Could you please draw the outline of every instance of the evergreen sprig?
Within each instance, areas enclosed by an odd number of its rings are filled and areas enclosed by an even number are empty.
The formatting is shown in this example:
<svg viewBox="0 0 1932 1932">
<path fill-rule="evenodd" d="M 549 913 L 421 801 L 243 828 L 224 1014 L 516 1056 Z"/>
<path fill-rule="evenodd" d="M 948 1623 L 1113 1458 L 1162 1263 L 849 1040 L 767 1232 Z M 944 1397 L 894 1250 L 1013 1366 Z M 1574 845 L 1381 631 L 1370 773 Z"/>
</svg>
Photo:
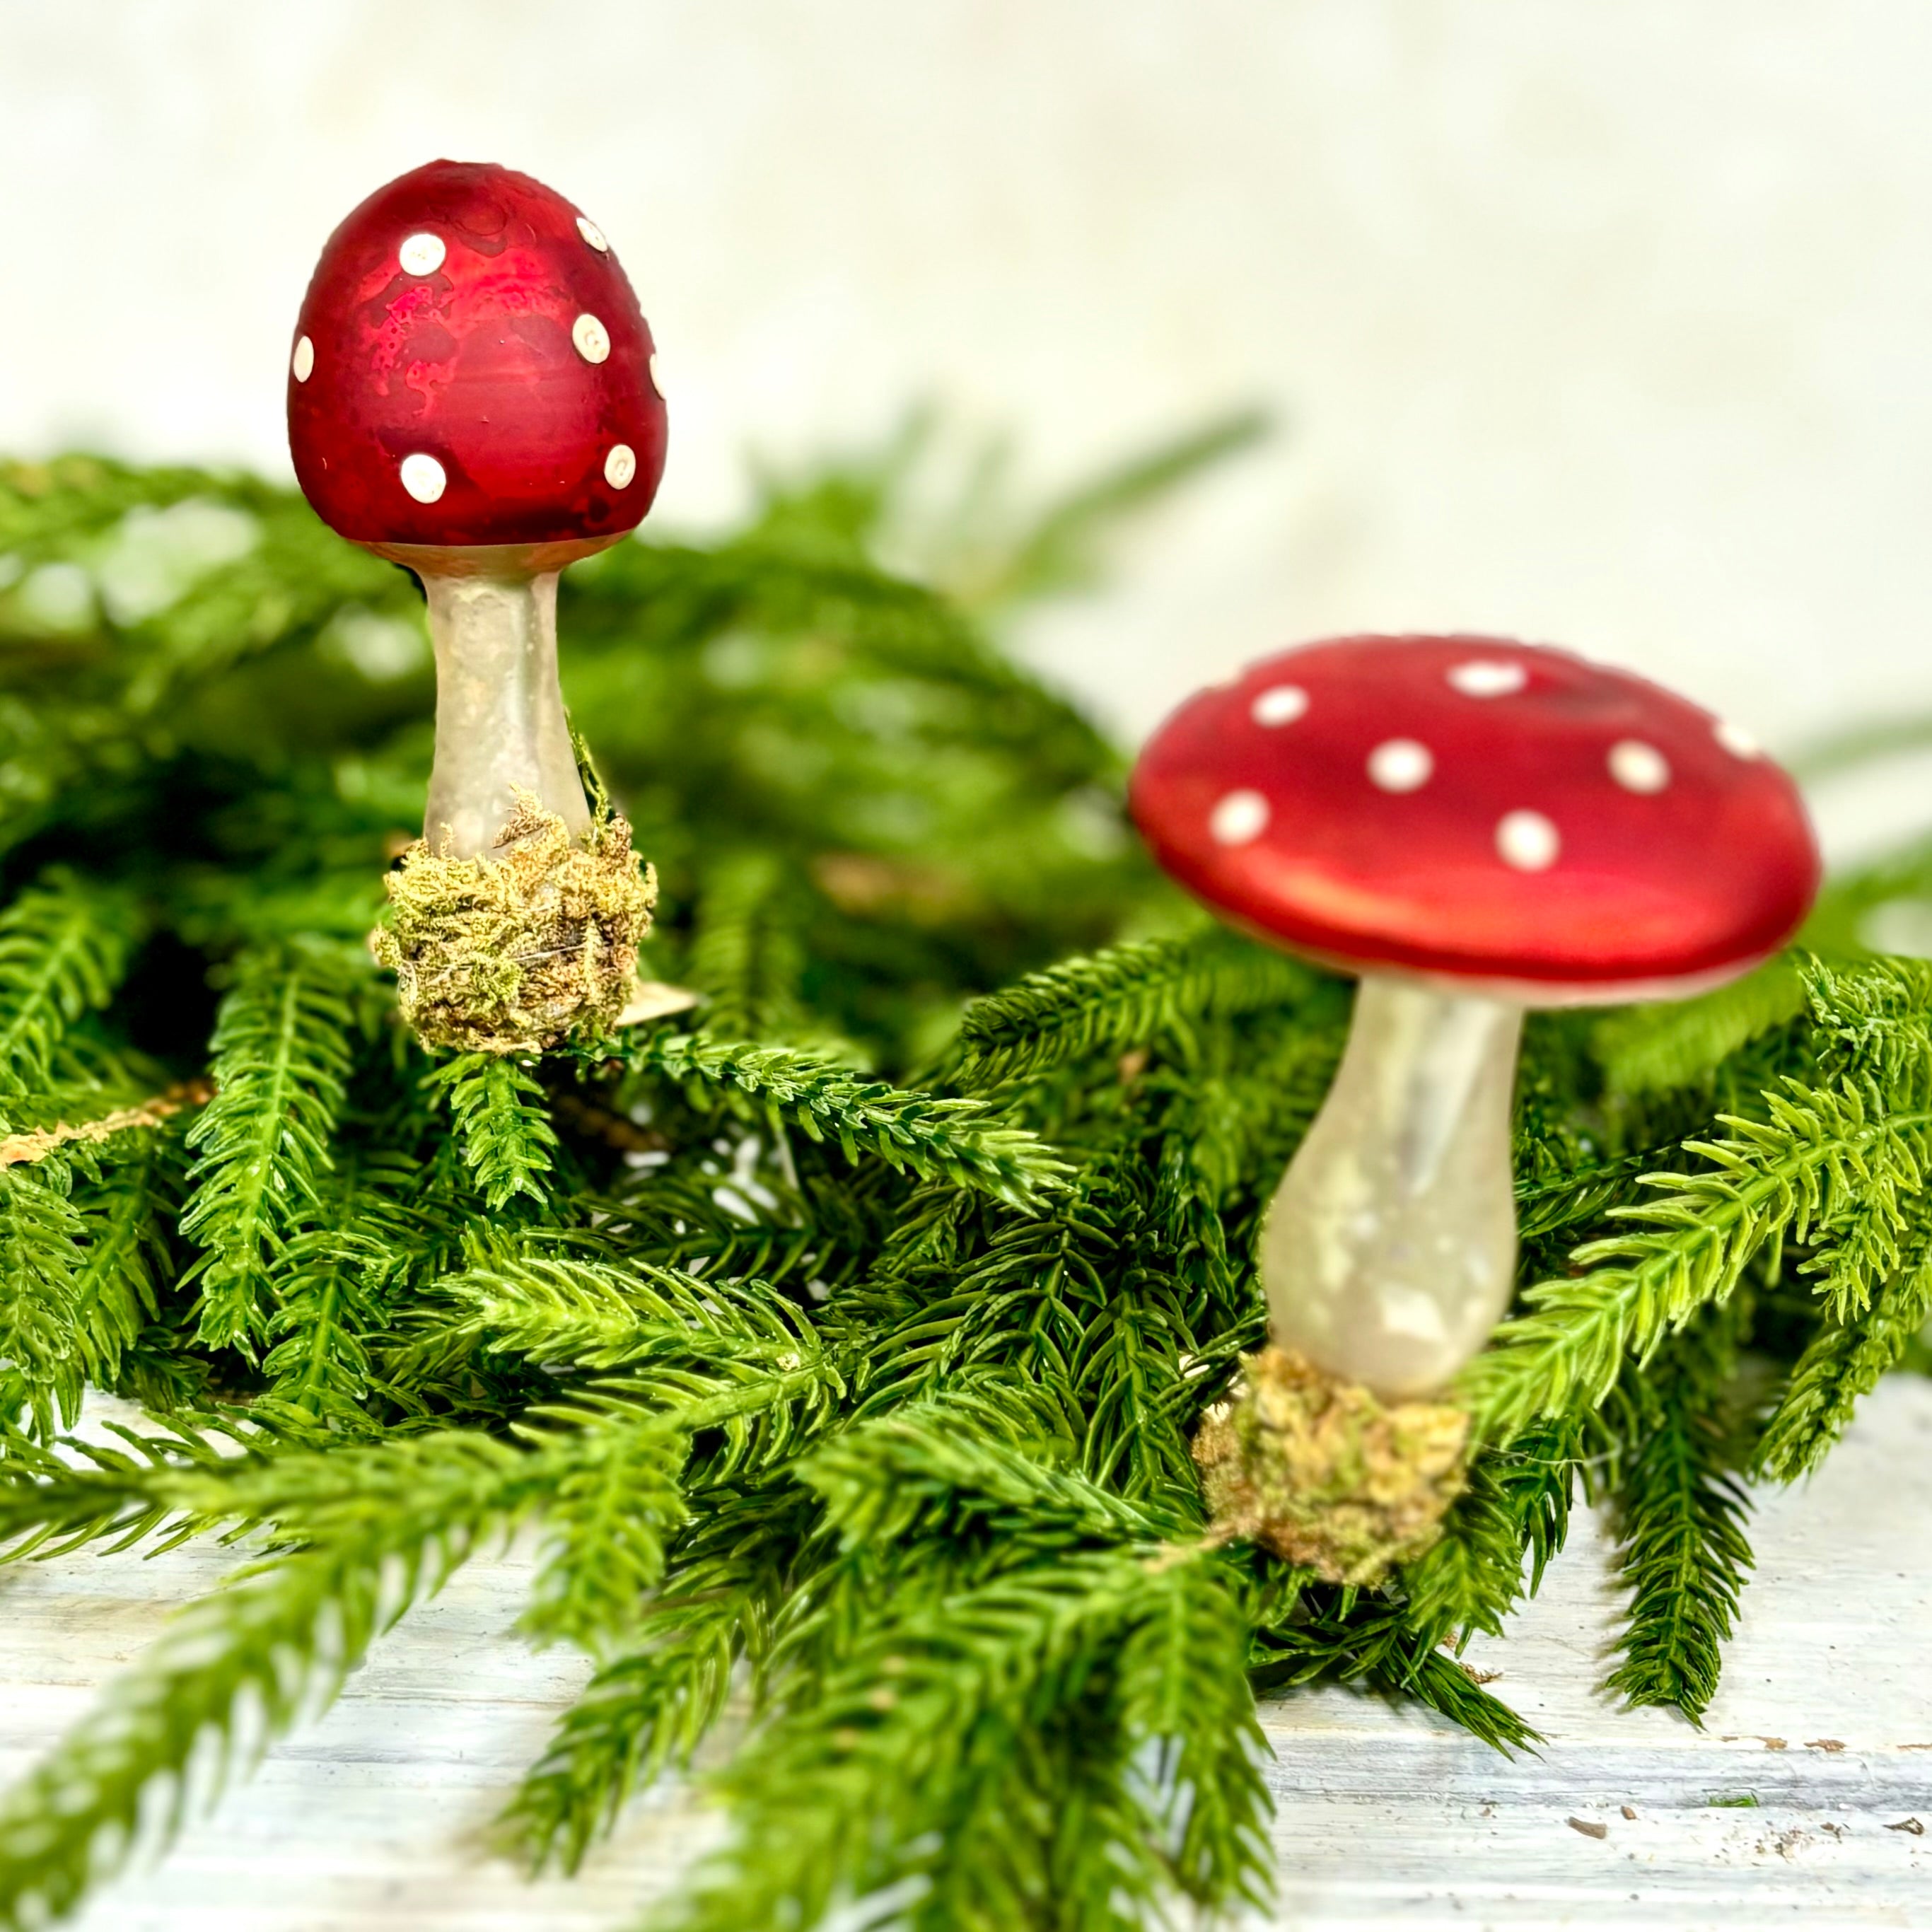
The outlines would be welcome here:
<svg viewBox="0 0 1932 1932">
<path fill-rule="evenodd" d="M 197 1337 L 206 1345 L 253 1352 L 267 1327 L 265 1270 L 302 1216 L 319 1206 L 319 1178 L 332 1164 L 329 1144 L 353 1052 L 347 1036 L 353 1023 L 350 989 L 341 964 L 320 948 L 266 948 L 243 955 L 221 1006 L 211 1046 L 215 1095 L 190 1129 L 188 1144 L 198 1156 L 188 1175 L 192 1190 L 181 1218 L 181 1231 L 204 1250 L 196 1270 L 202 1289 Z"/>
<path fill-rule="evenodd" d="M 126 894 L 88 884 L 68 869 L 56 868 L 0 911 L 0 1096 L 28 1096 L 45 1089 L 52 1078 L 56 1053 L 68 1028 L 86 1012 L 106 1005 L 124 974 L 140 929 L 138 909 Z"/>
<path fill-rule="evenodd" d="M 1003 1120 L 976 1099 L 936 1096 L 858 1077 L 834 1063 L 786 1048 L 754 1046 L 666 1030 L 631 1046 L 626 1059 L 632 1072 L 732 1093 L 764 1102 L 815 1141 L 830 1140 L 853 1162 L 866 1154 L 923 1179 L 943 1179 L 955 1186 L 982 1191 L 1022 1210 L 1036 1210 L 1065 1184 L 1066 1168 L 1033 1132 Z"/>
<path fill-rule="evenodd" d="M 959 1023 L 953 1082 L 965 1092 L 985 1092 L 1015 1080 L 1036 1078 L 1072 1059 L 1090 1059 L 1150 1044 L 1167 1030 L 1214 1018 L 1225 1018 L 1293 1003 L 1309 992 L 1316 976 L 1295 962 L 1211 926 L 1183 938 L 1132 943 L 1052 966 L 969 1006 Z"/>
<path fill-rule="evenodd" d="M 1793 1081 L 1766 1097 L 1765 1120 L 1723 1116 L 1724 1139 L 1690 1142 L 1686 1149 L 1711 1164 L 1704 1172 L 1642 1177 L 1665 1198 L 1620 1210 L 1641 1228 L 1584 1245 L 1574 1258 L 1588 1272 L 1525 1289 L 1526 1312 L 1504 1324 L 1492 1347 L 1470 1365 L 1462 1384 L 1481 1436 L 1498 1441 L 1543 1417 L 1602 1402 L 1629 1356 L 1646 1358 L 1666 1332 L 1733 1292 L 1748 1264 L 1777 1243 L 1848 1231 L 1858 1252 L 1873 1239 L 1870 1222 L 1856 1218 L 1868 1199 L 1917 1189 L 1932 1126 L 1932 1085 L 1922 1073 L 1902 1094 L 1852 1077 L 1835 1088 L 1808 1087 Z"/>
<path fill-rule="evenodd" d="M 541 1208 L 548 1202 L 548 1183 L 559 1142 L 549 1118 L 544 1089 L 531 1072 L 512 1058 L 476 1053 L 455 1055 L 434 1069 L 425 1085 L 446 1096 L 456 1125 L 465 1165 L 493 1214 L 523 1197 Z"/>
<path fill-rule="evenodd" d="M 1700 1720 L 1718 1689 L 1722 1646 L 1731 1635 L 1743 1583 L 1753 1559 L 1743 1528 L 1746 1514 L 1736 1418 L 1726 1414 L 1738 1323 L 1730 1310 L 1696 1322 L 1664 1350 L 1647 1376 L 1624 1377 L 1613 1425 L 1620 1444 L 1616 1482 L 1622 1574 L 1632 1594 L 1629 1624 L 1621 1640 L 1623 1660 L 1608 1676 L 1606 1687 L 1635 1706 L 1670 1706 Z"/>
</svg>

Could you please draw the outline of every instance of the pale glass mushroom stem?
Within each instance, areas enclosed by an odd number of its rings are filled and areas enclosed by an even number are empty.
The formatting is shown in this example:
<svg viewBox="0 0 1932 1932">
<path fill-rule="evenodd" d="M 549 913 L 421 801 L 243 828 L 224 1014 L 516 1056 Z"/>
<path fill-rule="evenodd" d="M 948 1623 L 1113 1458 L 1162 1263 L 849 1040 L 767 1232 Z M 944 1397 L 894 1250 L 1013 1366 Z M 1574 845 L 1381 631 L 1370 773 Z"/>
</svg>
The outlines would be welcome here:
<svg viewBox="0 0 1932 1932">
<path fill-rule="evenodd" d="M 1273 1200 L 1262 1240 L 1260 1263 L 1274 1342 L 1298 1350 L 1322 1370 L 1392 1399 L 1438 1391 L 1484 1344 L 1510 1298 L 1517 1244 L 1510 1158 L 1511 1107 L 1523 1010 L 1493 999 L 1449 993 L 1390 976 L 1362 978 L 1348 1042 L 1332 1088 Z"/>
<path fill-rule="evenodd" d="M 463 859 L 490 853 L 515 809 L 517 790 L 529 791 L 578 838 L 589 832 L 590 813 L 574 756 L 559 682 L 556 622 L 558 572 L 508 577 L 423 574 L 438 682 L 434 764 L 427 798 L 424 833 L 431 849 Z"/>
</svg>

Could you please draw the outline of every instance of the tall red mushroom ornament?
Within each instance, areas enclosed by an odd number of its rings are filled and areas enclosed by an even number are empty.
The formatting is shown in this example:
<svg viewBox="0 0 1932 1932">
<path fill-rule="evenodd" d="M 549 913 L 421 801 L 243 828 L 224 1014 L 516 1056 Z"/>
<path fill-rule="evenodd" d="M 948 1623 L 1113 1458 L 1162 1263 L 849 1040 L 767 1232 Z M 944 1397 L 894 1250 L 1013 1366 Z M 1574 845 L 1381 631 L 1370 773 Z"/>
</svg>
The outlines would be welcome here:
<svg viewBox="0 0 1932 1932">
<path fill-rule="evenodd" d="M 655 884 L 632 855 L 624 820 L 588 808 L 558 685 L 555 605 L 561 568 L 621 540 L 650 507 L 664 465 L 667 423 L 648 325 L 602 230 L 562 196 L 529 177 L 496 166 L 438 160 L 397 178 L 362 202 L 328 238 L 302 306 L 289 362 L 288 416 L 294 466 L 308 500 L 338 533 L 416 572 L 424 586 L 437 672 L 436 732 L 423 839 L 390 876 L 390 919 L 376 941 L 379 956 L 397 970 L 404 1012 L 430 1042 L 506 1051 L 542 1045 L 614 1018 L 630 988 Z"/>
<path fill-rule="evenodd" d="M 1242 1390 L 1209 1415 L 1196 1445 L 1218 1522 L 1340 1580 L 1367 1581 L 1428 1546 L 1460 1484 L 1466 1418 L 1443 1393 L 1486 1340 L 1511 1298 L 1516 1245 L 1509 1147 L 1515 1064 L 1524 1009 L 1684 997 L 1747 972 L 1790 938 L 1815 895 L 1820 862 L 1803 806 L 1791 782 L 1741 733 L 1650 682 L 1562 652 L 1475 636 L 1345 638 L 1280 654 L 1187 702 L 1152 738 L 1133 776 L 1132 811 L 1160 863 L 1195 896 L 1256 938 L 1360 976 L 1353 1026 L 1332 1088 L 1273 1200 L 1259 1248 L 1273 1345 L 1250 1359 Z"/>
</svg>

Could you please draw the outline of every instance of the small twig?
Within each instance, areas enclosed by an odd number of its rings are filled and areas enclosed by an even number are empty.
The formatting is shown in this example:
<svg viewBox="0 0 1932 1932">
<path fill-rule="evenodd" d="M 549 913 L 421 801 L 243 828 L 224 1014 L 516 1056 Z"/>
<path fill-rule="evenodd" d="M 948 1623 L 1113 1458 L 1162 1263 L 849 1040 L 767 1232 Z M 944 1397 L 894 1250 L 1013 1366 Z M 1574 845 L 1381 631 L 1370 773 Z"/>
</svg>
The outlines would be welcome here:
<svg viewBox="0 0 1932 1932">
<path fill-rule="evenodd" d="M 58 1121 L 52 1126 L 0 1138 L 0 1168 L 36 1162 L 61 1145 L 80 1141 L 98 1143 L 125 1130 L 156 1126 L 187 1106 L 205 1105 L 213 1096 L 213 1085 L 203 1079 L 178 1084 L 132 1107 L 118 1109 L 96 1119 L 73 1124 Z"/>
</svg>

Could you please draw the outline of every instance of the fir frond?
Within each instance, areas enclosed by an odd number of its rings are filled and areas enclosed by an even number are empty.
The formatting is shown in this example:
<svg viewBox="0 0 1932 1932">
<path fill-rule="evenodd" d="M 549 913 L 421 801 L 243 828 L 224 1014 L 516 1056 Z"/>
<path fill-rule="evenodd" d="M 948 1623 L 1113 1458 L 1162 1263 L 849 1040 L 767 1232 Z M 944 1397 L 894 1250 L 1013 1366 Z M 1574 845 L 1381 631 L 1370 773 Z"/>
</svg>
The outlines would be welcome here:
<svg viewBox="0 0 1932 1932">
<path fill-rule="evenodd" d="M 1790 1083 L 1766 1098 L 1766 1120 L 1720 1117 L 1730 1132 L 1724 1140 L 1688 1142 L 1685 1150 L 1711 1162 L 1704 1173 L 1646 1177 L 1666 1198 L 1620 1211 L 1624 1219 L 1649 1225 L 1585 1245 L 1574 1252 L 1577 1276 L 1544 1282 L 1524 1292 L 1528 1312 L 1502 1324 L 1488 1349 L 1468 1366 L 1459 1385 L 1479 1439 L 1495 1442 L 1517 1432 L 1537 1418 L 1601 1402 L 1630 1356 L 1644 1360 L 1664 1334 L 1706 1304 L 1728 1298 L 1750 1261 L 1774 1244 L 1843 1224 L 1872 1187 L 1914 1189 L 1926 1159 L 1932 1100 L 1921 1088 L 1904 1094 L 1850 1081 L 1834 1090 Z"/>
<path fill-rule="evenodd" d="M 1505 1616 L 1521 1595 L 1536 1593 L 1548 1565 L 1564 1542 L 1581 1456 L 1578 1426 L 1568 1421 L 1535 1426 L 1505 1446 L 1479 1455 L 1471 1469 L 1468 1490 L 1450 1512 L 1441 1540 L 1401 1576 L 1408 1598 L 1404 1621 L 1418 1636 L 1459 1650 L 1478 1632 L 1500 1636 Z"/>
<path fill-rule="evenodd" d="M 1092 580 L 1099 573 L 1098 547 L 1126 518 L 1169 495 L 1179 484 L 1252 447 L 1270 433 L 1271 422 L 1262 410 L 1242 409 L 1129 460 L 1048 507 L 991 569 L 975 574 L 960 592 L 976 604 L 997 604 L 1062 591 Z"/>
<path fill-rule="evenodd" d="M 1856 1316 L 1828 1313 L 1800 1354 L 1764 1426 L 1753 1462 L 1756 1474 L 1787 1482 L 1814 1471 L 1849 1425 L 1859 1401 L 1900 1361 L 1932 1315 L 1932 1234 L 1920 1212 L 1897 1270 L 1879 1287 Z"/>
<path fill-rule="evenodd" d="M 470 1268 L 439 1282 L 436 1290 L 466 1310 L 469 1324 L 497 1348 L 539 1361 L 604 1370 L 640 1363 L 797 1366 L 803 1352 L 817 1353 L 819 1338 L 793 1304 L 754 1279 L 700 1278 L 681 1270 L 639 1263 L 620 1265 L 535 1250 L 481 1253 Z"/>
<path fill-rule="evenodd" d="M 965 1093 L 984 1093 L 1015 1081 L 1036 1078 L 1058 1066 L 1151 1043 L 1164 1032 L 1208 1018 L 1226 1018 L 1304 999 L 1319 980 L 1309 968 L 1218 926 L 1209 926 L 1183 938 L 1126 943 L 1045 969 L 969 1006 L 960 1023 L 952 1082 Z"/>
<path fill-rule="evenodd" d="M 1594 1221 L 1628 1197 L 1630 1188 L 1676 1151 L 1675 1148 L 1659 1148 L 1632 1155 L 1522 1178 L 1515 1188 L 1519 1238 L 1526 1244 L 1543 1240 L 1562 1229 Z"/>
<path fill-rule="evenodd" d="M 372 1365 L 370 1348 L 386 1327 L 396 1295 L 418 1258 L 414 1245 L 418 1228 L 403 1204 L 420 1184 L 412 1162 L 395 1153 L 356 1148 L 323 1184 L 319 1198 L 328 1216 L 322 1225 L 298 1232 L 283 1245 L 268 1274 L 268 1350 L 262 1364 L 270 1383 L 255 1412 L 273 1418 L 279 1433 L 308 1441 L 335 1432 L 352 1436 L 370 1434 L 374 1426 L 365 1406 L 378 1378 Z"/>
<path fill-rule="evenodd" d="M 1040 1397 L 1024 1388 L 986 1378 L 978 1387 L 955 1388 L 842 1432 L 797 1466 L 793 1476 L 821 1502 L 824 1528 L 849 1550 L 956 1532 L 969 1525 L 993 1528 L 1024 1541 L 1156 1542 L 1175 1525 L 1062 1466 L 1072 1444 L 1040 1430 Z"/>
<path fill-rule="evenodd" d="M 243 956 L 220 1010 L 212 1045 L 216 1095 L 190 1128 L 188 1144 L 199 1155 L 189 1174 L 193 1190 L 181 1220 L 181 1232 L 205 1250 L 194 1271 L 202 1286 L 198 1338 L 209 1347 L 235 1347 L 251 1354 L 267 1329 L 264 1273 L 301 1215 L 316 1204 L 318 1177 L 333 1164 L 328 1145 L 351 1060 L 350 987 L 336 956 L 320 948 L 267 947 Z"/>
<path fill-rule="evenodd" d="M 592 1843 L 609 1830 L 624 1802 L 668 1768 L 682 1768 L 723 1713 L 739 1658 L 761 1652 L 798 1540 L 808 1527 L 796 1502 L 773 1504 L 754 1499 L 725 1504 L 680 1541 L 674 1573 L 640 1610 L 628 1646 L 604 1663 L 558 1725 L 544 1754 L 526 1778 L 500 1822 L 502 1837 L 536 1869 L 551 1864 L 574 1872 Z"/>
<path fill-rule="evenodd" d="M 1749 1502 L 1736 1466 L 1732 1430 L 1724 1412 L 1735 1352 L 1723 1322 L 1706 1320 L 1663 1351 L 1646 1377 L 1624 1378 L 1622 1412 L 1612 1418 L 1623 1444 L 1616 1482 L 1621 1573 L 1632 1595 L 1628 1625 L 1618 1639 L 1624 1657 L 1604 1686 L 1634 1706 L 1670 1706 L 1697 1723 L 1718 1689 L 1723 1646 L 1732 1632 L 1741 1590 L 1754 1559 L 1743 1528 Z"/>
<path fill-rule="evenodd" d="M 107 1004 L 125 971 L 138 932 L 137 910 L 130 896 L 84 881 L 71 871 L 56 868 L 0 911 L 0 1096 L 28 1094 L 45 1087 L 50 1079 L 54 1053 L 64 1032 L 83 1012 Z"/>
<path fill-rule="evenodd" d="M 654 1922 L 680 1932 L 738 1932 L 746 1925 L 814 1924 L 842 1892 L 857 1899 L 917 1881 L 910 1922 L 918 1926 L 1029 1924 L 1049 1911 L 1061 1924 L 1124 1927 L 1178 1882 L 1212 1907 L 1231 1905 L 1262 1885 L 1256 1778 L 1226 1783 L 1227 1754 L 1249 1749 L 1253 1719 L 1220 1678 L 1205 1709 L 1192 1700 L 1203 1687 L 1171 1646 L 1175 1582 L 1167 1573 L 1118 1552 L 1096 1552 L 1044 1564 L 874 1623 L 854 1650 L 716 1780 L 733 1808 L 733 1835 Z M 1182 1725 L 1179 1738 L 1145 1736 L 1168 1766 L 1216 1762 L 1225 1782 L 1200 1831 L 1172 1846 L 1168 1802 L 1126 1788 L 1132 1725 Z M 1083 1752 L 1074 1777 L 1055 1744 L 1097 1728 L 1112 1736 L 1104 1755 Z M 1218 1622 L 1220 1607 L 1202 1605 L 1196 1614 Z M 1130 1660 L 1138 1674 L 1130 1688 L 1120 1673 Z"/>
<path fill-rule="evenodd" d="M 806 964 L 797 932 L 782 913 L 783 869 L 773 855 L 761 850 L 721 854 L 707 870 L 682 977 L 709 998 L 704 1016 L 706 1031 L 715 1038 L 772 1040 L 796 1028 L 801 1017 L 796 997 Z"/>
<path fill-rule="evenodd" d="M 82 1332 L 83 1288 L 81 1277 L 86 1252 L 87 1223 L 71 1198 L 72 1175 L 65 1163 L 49 1160 L 35 1166 L 0 1168 L 0 1359 L 12 1366 L 33 1432 L 43 1441 L 77 1416 L 88 1355 Z"/>
<path fill-rule="evenodd" d="M 1351 1590 L 1324 1591 L 1290 1597 L 1287 1613 L 1270 1619 L 1256 1630 L 1250 1659 L 1250 1676 L 1258 1692 L 1274 1692 L 1320 1681 L 1364 1682 L 1422 1701 L 1505 1756 L 1543 1742 L 1541 1736 L 1510 1707 L 1480 1686 L 1465 1669 L 1439 1648 L 1433 1633 L 1416 1630 L 1400 1608 Z"/>
<path fill-rule="evenodd" d="M 688 1453 L 688 1442 L 680 1431 L 652 1419 L 642 1424 L 596 1426 L 578 1432 L 559 1479 L 545 1499 L 546 1552 L 533 1594 L 519 1627 L 539 1642 L 568 1641 L 595 1654 L 634 1630 L 646 1594 L 664 1574 L 668 1539 L 686 1520 L 681 1478 Z"/>
<path fill-rule="evenodd" d="M 1204 1906 L 1264 1906 L 1269 1898 L 1273 1863 L 1268 1828 L 1273 1809 L 1260 1766 L 1267 1753 L 1244 1670 L 1249 1634 L 1240 1604 L 1211 1564 L 1200 1559 L 1172 1563 L 1157 1573 L 1118 1660 L 1121 1722 L 1134 1748 L 1150 1748 L 1146 1803 L 1169 1882 L 1182 1896 Z"/>
<path fill-rule="evenodd" d="M 542 1492 L 539 1460 L 480 1438 L 446 1436 L 392 1444 L 354 1458 L 345 1453 L 247 1471 L 236 1480 L 207 1470 L 164 1470 L 155 1485 L 172 1503 L 220 1516 L 232 1504 L 254 1516 L 273 1497 L 278 1522 L 307 1546 L 244 1571 L 231 1586 L 198 1600 L 44 1762 L 0 1801 L 0 1924 L 21 1927 L 70 1910 L 91 1882 L 118 1868 L 140 1838 L 166 1840 L 184 1822 L 183 1772 L 205 1738 L 220 1740 L 214 1763 L 221 1768 L 244 1700 L 256 1709 L 265 1742 L 330 1700 L 377 1636 L 423 1591 L 435 1588 L 484 1536 L 533 1508 Z M 173 1780 L 169 1802 L 149 1813 L 142 1795 L 163 1779 Z"/>
<path fill-rule="evenodd" d="M 436 1066 L 425 1078 L 425 1087 L 446 1098 L 456 1124 L 466 1167 L 493 1214 L 522 1196 L 541 1209 L 549 1204 L 548 1181 L 559 1143 L 550 1122 L 544 1089 L 531 1072 L 509 1057 L 482 1053 L 457 1054 Z"/>
<path fill-rule="evenodd" d="M 87 1242 L 74 1282 L 76 1339 L 86 1378 L 100 1388 L 115 1388 L 125 1354 L 158 1314 L 160 1283 L 174 1271 L 164 1223 L 178 1210 L 181 1179 L 178 1136 L 150 1129 L 78 1193 Z"/>
<path fill-rule="evenodd" d="M 1807 988 L 1792 956 L 1784 953 L 1737 980 L 1692 999 L 1628 1008 L 1603 1018 L 1595 1028 L 1592 1046 L 1610 1088 L 1630 1094 L 1660 1093 L 1696 1084 L 1708 1078 L 1722 1063 L 1747 1043 L 1790 1022 L 1805 1010 Z"/>
<path fill-rule="evenodd" d="M 1831 1067 L 1841 1077 L 1867 1077 L 1890 1083 L 1912 1078 L 1932 1062 L 1932 961 L 1895 957 L 1865 959 L 1848 965 L 1812 958 L 1805 961 L 1801 982 L 1815 1028 L 1826 1045 Z"/>
<path fill-rule="evenodd" d="M 896 1168 L 987 1194 L 1022 1210 L 1036 1211 L 1066 1185 L 1066 1166 L 1030 1131 L 1007 1124 L 981 1102 L 970 1099 L 946 1098 L 856 1077 L 836 1064 L 803 1053 L 660 1031 L 629 1047 L 627 1062 L 634 1072 L 657 1076 L 704 1092 L 741 1096 L 775 1108 L 814 1140 L 832 1142 L 854 1162 L 866 1153 Z"/>
<path fill-rule="evenodd" d="M 1460 1645 L 1477 1632 L 1500 1635 L 1502 1622 L 1521 1588 L 1525 1529 L 1508 1492 L 1497 1480 L 1493 1456 L 1479 1457 L 1470 1473 L 1469 1486 L 1449 1513 L 1441 1540 L 1402 1573 L 1402 1582 L 1408 1593 L 1408 1618 L 1420 1632 L 1435 1633 L 1436 1642 Z"/>
</svg>

